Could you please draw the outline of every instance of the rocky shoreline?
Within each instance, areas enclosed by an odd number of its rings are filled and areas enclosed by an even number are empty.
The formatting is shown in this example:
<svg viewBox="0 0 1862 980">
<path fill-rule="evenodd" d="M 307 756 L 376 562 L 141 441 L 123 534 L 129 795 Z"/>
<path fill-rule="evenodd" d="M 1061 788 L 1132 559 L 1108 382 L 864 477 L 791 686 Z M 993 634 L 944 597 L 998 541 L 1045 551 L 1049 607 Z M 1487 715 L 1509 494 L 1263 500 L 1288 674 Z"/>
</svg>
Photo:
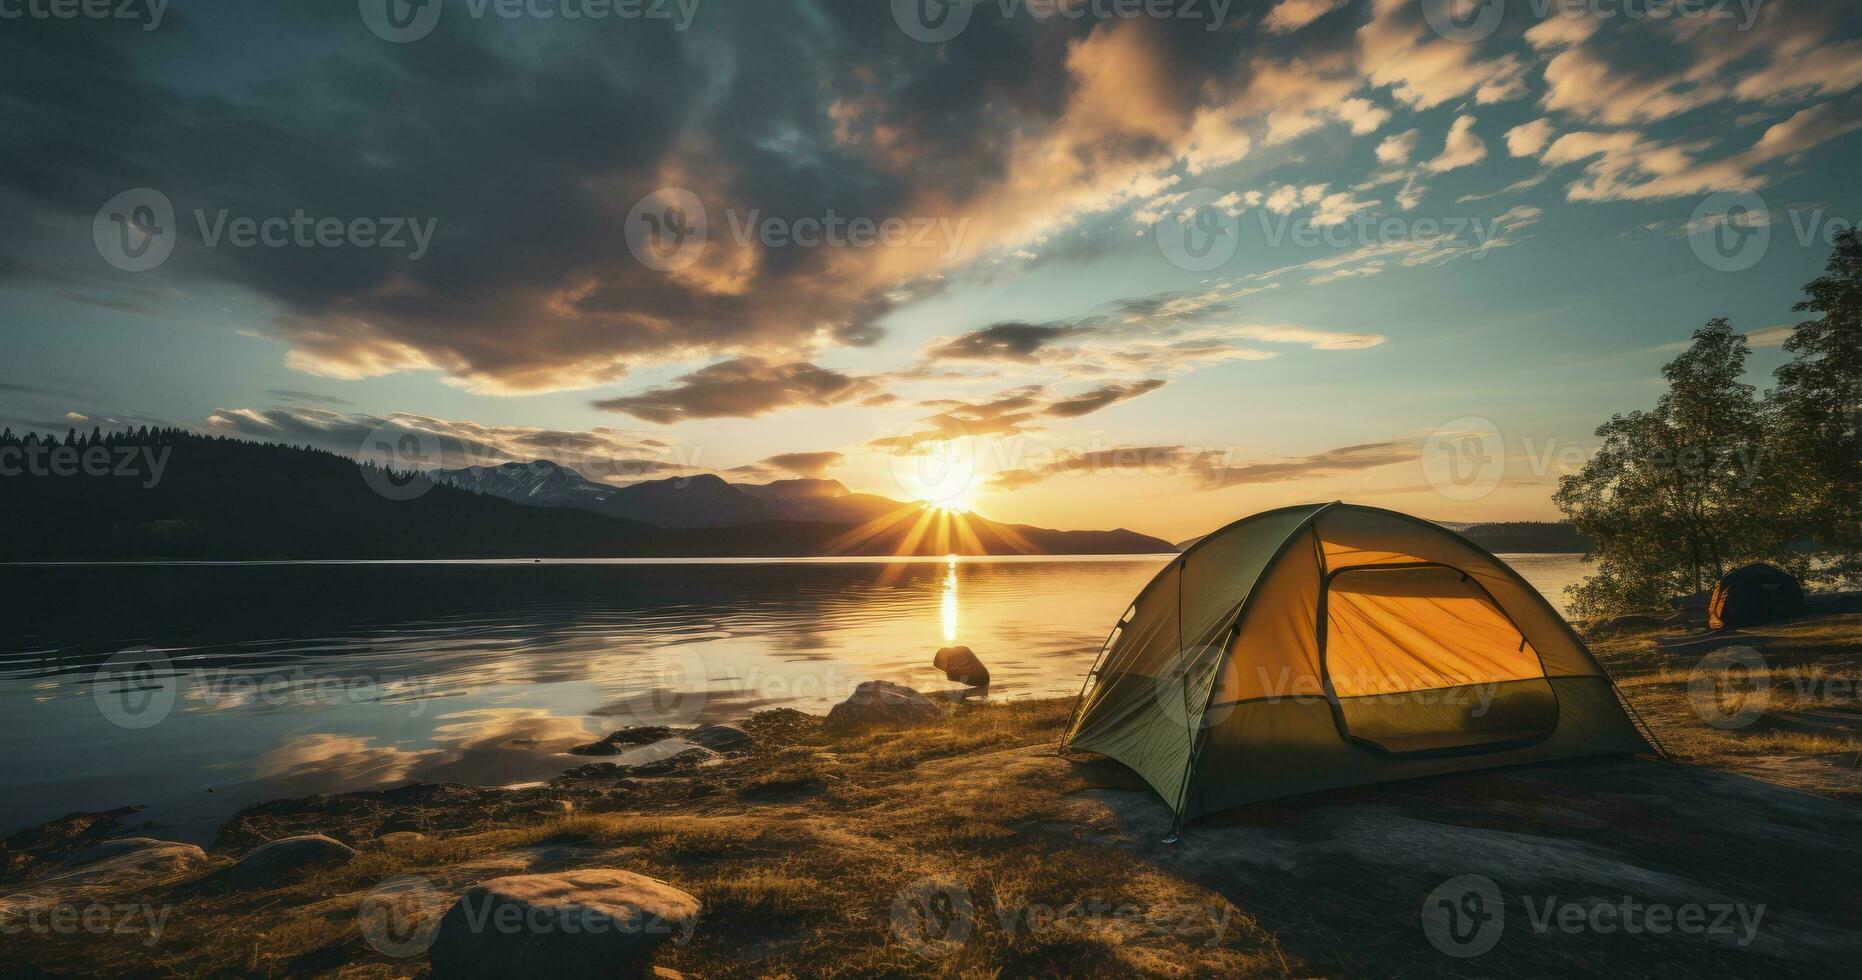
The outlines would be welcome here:
<svg viewBox="0 0 1862 980">
<path fill-rule="evenodd" d="M 1427 972 L 1445 963 L 1417 926 L 1414 912 L 1430 889 L 1471 868 L 1543 894 L 1629 894 L 1682 906 L 1728 897 L 1767 908 L 1763 929 L 1746 945 L 1580 936 L 1505 944 L 1477 965 L 1503 973 L 1555 973 L 1598 958 L 1648 970 L 1814 972 L 1862 954 L 1847 852 L 1862 827 L 1851 744 L 1783 743 L 1763 727 L 1729 750 L 1688 711 L 1686 681 L 1671 665 L 1698 659 L 1698 637 L 1671 626 L 1613 633 L 1597 647 L 1664 738 L 1716 768 L 1625 759 L 1487 771 L 1273 802 L 1202 822 L 1167 846 L 1168 811 L 1122 766 L 1053 752 L 1072 701 L 939 700 L 874 681 L 825 718 L 779 708 L 727 725 L 628 728 L 576 749 L 586 761 L 541 785 L 505 789 L 425 782 L 386 790 L 268 801 L 240 810 L 205 848 L 146 837 L 133 808 L 67 817 L 8 837 L 0 851 L 0 927 L 26 975 L 162 974 L 481 976 L 548 961 L 561 976 L 1002 974 L 1289 975 Z M 1781 666 L 1849 677 L 1862 665 L 1862 615 L 1819 616 L 1742 639 Z M 1361 948 L 1378 948 L 1380 967 L 1359 960 Z"/>
</svg>

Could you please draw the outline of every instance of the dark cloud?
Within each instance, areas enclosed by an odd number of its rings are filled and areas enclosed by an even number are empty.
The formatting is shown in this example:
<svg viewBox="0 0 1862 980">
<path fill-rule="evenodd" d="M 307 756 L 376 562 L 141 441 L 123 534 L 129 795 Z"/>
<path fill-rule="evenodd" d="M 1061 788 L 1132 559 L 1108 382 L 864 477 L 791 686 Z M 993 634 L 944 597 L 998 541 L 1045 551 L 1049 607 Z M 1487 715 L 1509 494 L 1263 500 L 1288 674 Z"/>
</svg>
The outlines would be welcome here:
<svg viewBox="0 0 1862 980">
<path fill-rule="evenodd" d="M 690 419 L 756 416 L 783 408 L 831 406 L 878 395 L 878 382 L 870 378 L 853 376 L 804 362 L 774 363 L 755 357 L 741 357 L 716 363 L 680 378 L 677 384 L 636 395 L 597 401 L 595 407 L 629 414 L 654 423 L 667 424 Z"/>
<path fill-rule="evenodd" d="M 146 281 L 171 285 L 169 305 L 200 279 L 230 282 L 266 297 L 279 311 L 270 329 L 291 345 L 291 366 L 342 378 L 432 367 L 481 391 L 529 391 L 612 383 L 640 365 L 703 353 L 794 357 L 819 344 L 871 345 L 890 311 L 946 287 L 941 272 L 993 247 L 1111 206 L 1110 175 L 1167 166 L 1202 87 L 1243 63 L 1235 32 L 1209 33 L 1201 20 L 1048 19 L 980 11 L 959 44 L 923 45 L 899 30 L 888 4 L 851 0 L 815 4 L 703 3 L 688 31 L 657 21 L 599 23 L 449 15 L 417 43 L 379 43 L 348 4 L 249 5 L 236 15 L 175 0 L 158 32 L 125 25 L 28 22 L 0 37 L 0 121 L 9 136 L 0 175 L 0 214 L 16 232 L 0 250 L 0 274 L 63 283 L 122 282 L 89 249 L 89 225 L 101 203 L 129 187 L 156 187 L 176 204 L 180 239 L 172 258 Z M 436 236 L 424 257 L 385 248 L 208 248 L 192 216 L 196 209 L 235 216 L 400 217 L 433 222 Z M 849 216 L 975 220 L 959 249 L 770 247 L 737 239 L 731 222 L 753 212 L 765 219 Z M 678 273 L 647 269 L 624 248 L 625 217 L 641 198 L 666 186 L 688 187 L 703 199 L 712 230 L 703 259 Z M 1126 94 L 1103 78 L 1139 71 L 1157 123 L 1117 105 Z M 1077 169 L 1037 176 L 1019 157 L 1077 160 Z"/>
<path fill-rule="evenodd" d="M 1046 415 L 1063 418 L 1073 418 L 1090 414 L 1117 403 L 1141 396 L 1164 386 L 1167 382 L 1157 379 L 1148 379 L 1128 384 L 1113 382 L 1104 384 L 1087 392 L 1057 401 L 1047 407 Z"/>
<path fill-rule="evenodd" d="M 1201 481 L 1203 489 L 1219 489 L 1238 485 L 1283 482 L 1319 477 L 1415 461 L 1420 458 L 1420 444 L 1414 440 L 1393 440 L 1344 447 L 1301 457 L 1233 462 L 1227 453 L 1205 452 L 1192 461 L 1192 469 Z"/>
<path fill-rule="evenodd" d="M 819 452 L 802 452 L 778 454 L 762 460 L 759 465 L 776 468 L 800 477 L 811 478 L 821 478 L 827 470 L 839 464 L 844 458 L 844 454 L 837 451 L 821 451 Z"/>
<path fill-rule="evenodd" d="M 348 400 L 318 393 L 294 389 L 268 389 L 267 394 L 288 402 L 341 406 L 351 404 Z"/>
<path fill-rule="evenodd" d="M 1032 361 L 1045 349 L 1058 340 L 1090 332 L 1092 327 L 1069 324 L 1034 324 L 1018 322 L 1004 322 L 967 333 L 928 348 L 925 355 L 933 360 Z"/>
<path fill-rule="evenodd" d="M 697 472 L 701 470 L 680 446 L 605 427 L 587 431 L 565 431 L 516 426 L 496 426 L 403 413 L 380 416 L 338 413 L 321 408 L 217 409 L 206 420 L 201 431 L 259 441 L 308 446 L 357 459 L 388 463 L 401 468 L 436 469 L 548 460 L 576 470 L 592 479 L 618 481 L 646 476 Z"/>
<path fill-rule="evenodd" d="M 1237 459 L 1236 451 L 1171 445 L 1123 447 L 1089 451 L 1063 451 L 1057 455 L 993 475 L 991 486 L 998 491 L 1011 491 L 1031 486 L 1055 476 L 1118 474 L 1183 475 L 1191 477 L 1197 490 L 1212 491 L 1245 484 L 1276 483 L 1333 476 L 1350 472 L 1416 461 L 1420 456 L 1419 444 L 1413 440 L 1393 440 L 1343 447 L 1302 457 L 1269 459 Z"/>
</svg>

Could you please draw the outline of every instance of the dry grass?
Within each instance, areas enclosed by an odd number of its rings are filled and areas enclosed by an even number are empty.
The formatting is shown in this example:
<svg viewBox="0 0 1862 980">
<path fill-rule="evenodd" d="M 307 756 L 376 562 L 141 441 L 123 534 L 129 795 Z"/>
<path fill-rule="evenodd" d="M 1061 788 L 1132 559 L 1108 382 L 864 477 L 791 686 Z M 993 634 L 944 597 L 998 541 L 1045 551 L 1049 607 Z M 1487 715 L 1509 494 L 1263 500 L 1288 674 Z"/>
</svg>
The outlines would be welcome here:
<svg viewBox="0 0 1862 980">
<path fill-rule="evenodd" d="M 1795 787 L 1843 798 L 1862 798 L 1857 766 L 1862 743 L 1862 645 L 1862 615 L 1846 614 L 1785 623 L 1756 632 L 1735 632 L 1701 643 L 1698 635 L 1670 629 L 1599 639 L 1592 645 L 1625 694 L 1670 751 L 1687 760 L 1790 782 Z M 1748 647 L 1763 659 L 1758 669 L 1722 678 L 1700 666 L 1709 654 L 1732 647 Z M 1769 764 L 1786 757 L 1819 759 L 1823 765 L 1782 767 Z M 1853 718 L 1854 728 L 1823 727 L 1823 718 Z"/>
</svg>

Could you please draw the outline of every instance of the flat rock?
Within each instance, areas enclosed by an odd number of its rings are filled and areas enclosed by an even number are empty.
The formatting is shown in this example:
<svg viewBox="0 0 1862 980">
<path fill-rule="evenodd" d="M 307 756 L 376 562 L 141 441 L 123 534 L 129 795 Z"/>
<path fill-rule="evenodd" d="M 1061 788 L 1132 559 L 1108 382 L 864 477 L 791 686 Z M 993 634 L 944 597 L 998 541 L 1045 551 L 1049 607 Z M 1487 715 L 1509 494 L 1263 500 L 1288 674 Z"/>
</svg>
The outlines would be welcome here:
<svg viewBox="0 0 1862 980">
<path fill-rule="evenodd" d="M 742 729 L 731 725 L 715 724 L 708 724 L 680 734 L 683 739 L 699 746 L 718 752 L 728 752 L 744 748 L 751 742 L 751 736 Z"/>
<path fill-rule="evenodd" d="M 554 980 L 594 977 L 641 977 L 651 975 L 653 950 L 669 939 L 683 941 L 695 926 L 701 905 L 695 897 L 662 881 L 619 869 L 584 869 L 551 874 L 518 875 L 486 881 L 468 890 L 443 917 L 428 952 L 435 978 L 499 978 L 545 972 Z"/>
<path fill-rule="evenodd" d="M 625 770 L 624 775 L 635 776 L 661 776 L 686 771 L 720 758 L 720 754 L 707 748 L 695 746 L 684 750 L 665 758 L 635 765 L 619 767 Z"/>
<path fill-rule="evenodd" d="M 347 845 L 323 835 L 302 835 L 268 842 L 252 851 L 234 865 L 215 876 L 219 883 L 238 888 L 266 887 L 299 878 L 313 869 L 344 864 L 354 858 L 356 852 Z"/>
<path fill-rule="evenodd" d="M 206 853 L 196 845 L 145 838 L 128 838 L 100 845 L 95 855 L 35 880 L 29 888 L 0 897 L 0 919 L 32 909 L 41 909 L 57 905 L 116 901 L 122 897 L 196 876 L 210 864 Z"/>
<path fill-rule="evenodd" d="M 629 748 L 652 744 L 674 736 L 674 730 L 664 726 L 639 726 L 618 730 L 598 741 L 572 747 L 567 751 L 571 754 L 590 756 L 606 756 L 617 755 Z"/>
<path fill-rule="evenodd" d="M 933 666 L 945 673 L 947 679 L 972 686 L 987 686 L 990 682 L 990 672 L 969 646 L 958 646 L 941 647 L 934 655 Z"/>
<path fill-rule="evenodd" d="M 885 681 L 862 681 L 848 699 L 832 708 L 825 723 L 830 731 L 846 731 L 869 727 L 902 727 L 932 722 L 941 718 L 941 712 L 928 698 L 911 688 Z"/>
</svg>

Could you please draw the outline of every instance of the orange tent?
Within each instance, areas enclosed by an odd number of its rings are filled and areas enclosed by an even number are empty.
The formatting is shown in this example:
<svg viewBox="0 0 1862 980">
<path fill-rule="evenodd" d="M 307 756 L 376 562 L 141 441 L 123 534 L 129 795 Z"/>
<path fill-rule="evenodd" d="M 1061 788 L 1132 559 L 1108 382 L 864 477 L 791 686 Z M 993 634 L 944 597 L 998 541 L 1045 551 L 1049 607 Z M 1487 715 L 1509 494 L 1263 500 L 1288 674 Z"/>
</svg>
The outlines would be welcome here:
<svg viewBox="0 0 1862 980">
<path fill-rule="evenodd" d="M 1630 720 L 1610 680 L 1578 636 L 1537 590 L 1489 552 L 1439 525 L 1381 509 L 1334 503 L 1281 509 L 1248 517 L 1202 539 L 1157 574 L 1116 626 L 1084 684 L 1062 746 L 1101 753 L 1126 764 L 1146 780 L 1183 819 L 1254 801 L 1349 785 L 1569 757 L 1650 752 L 1650 743 Z"/>
</svg>

